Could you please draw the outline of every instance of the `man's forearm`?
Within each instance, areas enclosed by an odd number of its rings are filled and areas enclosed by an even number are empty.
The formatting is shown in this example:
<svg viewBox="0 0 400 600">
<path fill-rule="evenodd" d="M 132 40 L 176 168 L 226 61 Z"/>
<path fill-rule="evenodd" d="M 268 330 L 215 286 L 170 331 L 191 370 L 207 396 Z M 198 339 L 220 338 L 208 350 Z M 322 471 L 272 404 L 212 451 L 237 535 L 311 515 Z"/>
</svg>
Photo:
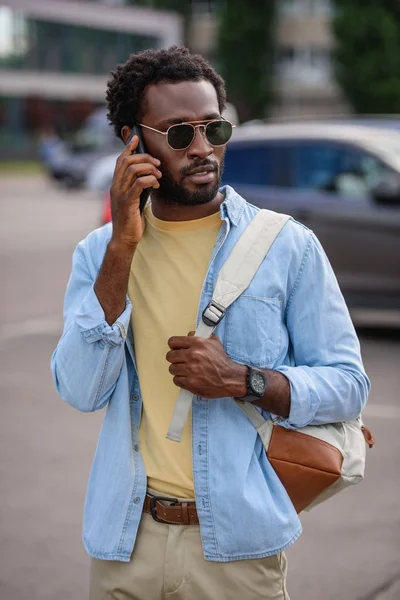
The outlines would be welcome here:
<svg viewBox="0 0 400 600">
<path fill-rule="evenodd" d="M 128 249 L 111 241 L 108 245 L 104 259 L 94 286 L 94 290 L 99 301 L 105 313 L 105 319 L 109 325 L 112 325 L 125 309 L 126 297 L 132 260 L 136 247 L 133 247 Z"/>
<path fill-rule="evenodd" d="M 261 369 L 266 376 L 267 386 L 266 391 L 263 397 L 259 400 L 254 401 L 255 405 L 260 407 L 265 410 L 285 418 L 289 416 L 291 401 L 290 383 L 286 376 L 277 371 L 266 369 Z M 235 397 L 244 397 L 247 393 L 247 387 L 246 383 L 248 370 L 246 366 L 237 364 L 235 370 L 234 384 L 230 394 Z"/>
</svg>

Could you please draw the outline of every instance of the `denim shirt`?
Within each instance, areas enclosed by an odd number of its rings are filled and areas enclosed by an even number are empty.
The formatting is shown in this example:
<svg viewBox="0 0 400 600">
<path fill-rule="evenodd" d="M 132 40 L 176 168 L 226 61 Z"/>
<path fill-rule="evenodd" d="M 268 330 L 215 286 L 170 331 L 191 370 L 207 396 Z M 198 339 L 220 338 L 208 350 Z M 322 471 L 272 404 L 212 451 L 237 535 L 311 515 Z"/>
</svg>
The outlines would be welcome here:
<svg viewBox="0 0 400 600">
<path fill-rule="evenodd" d="M 359 415 L 367 400 L 369 382 L 363 368 L 358 341 L 344 301 L 327 257 L 313 233 L 291 218 L 280 233 L 247 290 L 229 308 L 215 332 L 221 340 L 228 355 L 237 363 L 278 370 L 290 380 L 291 407 L 288 419 L 278 419 L 282 426 L 295 429 L 308 425 L 351 420 Z M 146 474 L 140 451 L 138 436 L 142 406 L 141 392 L 135 362 L 133 335 L 130 325 L 131 304 L 127 297 L 125 310 L 110 327 L 93 289 L 111 234 L 110 224 L 91 232 L 75 249 L 73 267 L 66 293 L 64 312 L 65 328 L 52 358 L 53 378 L 59 394 L 69 404 L 84 412 L 106 409 L 89 481 L 84 512 L 83 541 L 90 556 L 108 560 L 129 561 L 134 546 L 146 491 Z M 301 524 L 292 503 L 270 464 L 254 427 L 230 397 L 209 399 L 194 397 L 192 411 L 192 443 L 194 486 L 205 560 L 222 562 L 263 557 L 281 552 L 295 541 L 301 533 Z M 220 189 L 226 197 L 220 208 L 222 226 L 211 256 L 198 307 L 198 318 L 211 299 L 218 273 L 238 239 L 258 210 L 243 199 L 230 186 Z"/>
</svg>

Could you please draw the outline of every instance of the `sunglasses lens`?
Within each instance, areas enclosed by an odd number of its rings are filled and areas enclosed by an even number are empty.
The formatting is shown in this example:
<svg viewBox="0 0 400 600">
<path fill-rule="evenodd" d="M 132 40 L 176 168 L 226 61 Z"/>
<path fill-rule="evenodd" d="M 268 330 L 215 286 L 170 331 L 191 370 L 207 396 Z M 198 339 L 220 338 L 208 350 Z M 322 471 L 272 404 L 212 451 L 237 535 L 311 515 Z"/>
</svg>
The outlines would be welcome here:
<svg viewBox="0 0 400 600">
<path fill-rule="evenodd" d="M 192 125 L 186 124 L 178 124 L 169 128 L 168 133 L 168 142 L 171 148 L 178 150 L 187 148 L 190 145 L 194 138 L 194 133 L 195 131 Z"/>
<path fill-rule="evenodd" d="M 232 134 L 232 125 L 227 121 L 222 120 L 218 121 L 210 122 L 206 127 L 206 134 L 207 138 L 211 145 L 218 146 L 225 145 L 229 140 Z"/>
</svg>

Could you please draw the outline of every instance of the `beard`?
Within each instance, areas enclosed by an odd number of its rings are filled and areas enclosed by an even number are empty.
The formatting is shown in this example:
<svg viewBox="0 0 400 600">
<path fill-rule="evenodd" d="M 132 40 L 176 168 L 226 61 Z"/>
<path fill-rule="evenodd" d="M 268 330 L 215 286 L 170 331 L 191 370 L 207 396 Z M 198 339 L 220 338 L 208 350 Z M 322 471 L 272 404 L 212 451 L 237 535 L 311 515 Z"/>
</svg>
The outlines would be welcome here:
<svg viewBox="0 0 400 600">
<path fill-rule="evenodd" d="M 224 162 L 223 157 L 219 166 L 216 162 L 207 160 L 205 161 L 199 161 L 187 168 L 182 170 L 180 174 L 180 182 L 175 181 L 170 172 L 163 168 L 162 173 L 162 177 L 159 181 L 160 187 L 152 193 L 155 194 L 164 202 L 169 205 L 192 206 L 205 204 L 212 201 L 217 194 L 220 186 L 223 172 Z M 217 175 L 216 182 L 200 185 L 198 185 L 196 190 L 190 190 L 185 187 L 185 177 L 187 173 L 195 168 L 205 166 L 213 166 Z"/>
</svg>

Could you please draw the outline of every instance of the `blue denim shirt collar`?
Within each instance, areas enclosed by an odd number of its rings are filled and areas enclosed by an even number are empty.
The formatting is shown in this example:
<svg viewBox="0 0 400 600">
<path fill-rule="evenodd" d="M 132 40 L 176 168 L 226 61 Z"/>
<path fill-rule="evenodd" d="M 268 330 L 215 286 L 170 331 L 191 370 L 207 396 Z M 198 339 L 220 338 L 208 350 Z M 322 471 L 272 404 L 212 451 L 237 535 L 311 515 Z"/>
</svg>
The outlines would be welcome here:
<svg viewBox="0 0 400 600">
<path fill-rule="evenodd" d="M 219 191 L 225 196 L 225 200 L 222 203 L 220 207 L 220 213 L 222 221 L 223 219 L 228 218 L 231 224 L 235 226 L 239 224 L 241 218 L 246 204 L 245 200 L 238 194 L 235 191 L 232 187 L 228 185 L 221 187 Z"/>
</svg>

